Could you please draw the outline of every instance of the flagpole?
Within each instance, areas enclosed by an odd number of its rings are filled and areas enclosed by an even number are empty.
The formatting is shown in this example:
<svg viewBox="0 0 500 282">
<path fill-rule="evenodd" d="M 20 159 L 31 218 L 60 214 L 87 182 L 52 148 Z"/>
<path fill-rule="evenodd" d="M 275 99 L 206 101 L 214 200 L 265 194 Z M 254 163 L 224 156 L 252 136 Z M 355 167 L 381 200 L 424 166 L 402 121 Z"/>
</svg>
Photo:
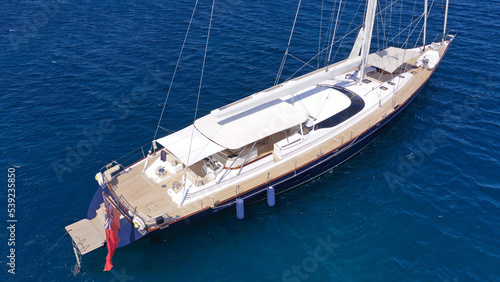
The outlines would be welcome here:
<svg viewBox="0 0 500 282">
<path fill-rule="evenodd" d="M 108 196 L 104 191 L 102 193 L 110 202 L 120 213 L 121 214 L 123 215 L 132 226 L 134 225 L 132 221 L 130 220 L 128 216 L 124 214 L 120 208 L 115 204 L 112 198 L 113 197 Z"/>
</svg>

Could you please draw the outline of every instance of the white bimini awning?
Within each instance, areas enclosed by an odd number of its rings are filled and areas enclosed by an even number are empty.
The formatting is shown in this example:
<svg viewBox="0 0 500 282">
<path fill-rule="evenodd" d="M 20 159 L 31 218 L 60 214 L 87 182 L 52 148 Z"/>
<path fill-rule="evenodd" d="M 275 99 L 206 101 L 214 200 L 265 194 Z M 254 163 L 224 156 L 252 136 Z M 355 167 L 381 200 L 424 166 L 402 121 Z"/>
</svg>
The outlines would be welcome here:
<svg viewBox="0 0 500 282">
<path fill-rule="evenodd" d="M 237 149 L 278 132 L 285 130 L 302 123 L 307 120 L 307 116 L 303 111 L 280 99 L 279 99 L 262 104 L 228 117 L 219 117 L 209 114 L 195 121 L 195 126 L 206 136 L 218 144 L 230 149 Z"/>
<path fill-rule="evenodd" d="M 181 130 L 159 139 L 155 141 L 159 143 L 179 159 L 184 165 L 189 166 L 207 157 L 225 149 L 225 148 L 213 142 L 200 133 L 193 125 L 191 125 Z"/>
</svg>

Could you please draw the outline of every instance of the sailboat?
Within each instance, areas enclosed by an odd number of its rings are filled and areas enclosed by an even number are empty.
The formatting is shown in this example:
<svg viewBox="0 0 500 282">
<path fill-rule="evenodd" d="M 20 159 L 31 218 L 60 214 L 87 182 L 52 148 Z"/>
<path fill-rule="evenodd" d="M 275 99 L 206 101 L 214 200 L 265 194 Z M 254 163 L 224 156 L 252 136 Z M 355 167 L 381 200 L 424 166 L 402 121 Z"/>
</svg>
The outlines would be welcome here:
<svg viewBox="0 0 500 282">
<path fill-rule="evenodd" d="M 426 43 L 427 1 L 421 18 L 423 22 L 423 44 L 410 48 L 389 47 L 370 53 L 377 8 L 377 0 L 367 0 L 364 18 L 348 58 L 281 83 L 278 78 L 274 86 L 222 107 L 213 110 L 208 114 L 196 119 L 194 123 L 174 133 L 153 139 L 150 151 L 130 166 L 114 161 L 103 167 L 96 176 L 99 186 L 91 202 L 86 218 L 65 227 L 72 239 L 77 259 L 107 244 L 105 223 L 109 224 L 110 216 L 119 221 L 118 247 L 126 245 L 162 229 L 171 229 L 196 219 L 207 217 L 227 209 L 236 210 L 237 218 L 243 218 L 245 205 L 265 198 L 271 207 L 279 202 L 275 195 L 300 185 L 340 165 L 374 141 L 415 98 L 436 69 L 455 36 L 446 31 L 448 0 L 446 4 L 443 32 L 435 42 Z M 108 212 L 111 208 L 117 217 Z"/>
</svg>

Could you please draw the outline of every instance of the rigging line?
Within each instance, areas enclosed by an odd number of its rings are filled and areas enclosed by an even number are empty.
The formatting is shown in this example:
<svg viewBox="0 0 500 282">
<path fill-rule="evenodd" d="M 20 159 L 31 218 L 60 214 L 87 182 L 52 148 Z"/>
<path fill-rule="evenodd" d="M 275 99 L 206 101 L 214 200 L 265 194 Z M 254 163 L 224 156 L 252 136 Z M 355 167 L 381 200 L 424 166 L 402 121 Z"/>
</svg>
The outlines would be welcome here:
<svg viewBox="0 0 500 282">
<path fill-rule="evenodd" d="M 417 42 L 421 39 L 419 38 L 421 37 L 424 30 L 423 28 L 421 29 L 420 30 L 420 31 L 418 35 L 417 40 L 416 40 L 414 45 L 413 48 L 416 48 L 417 47 L 419 43 Z M 424 45 L 426 44 L 422 45 L 422 46 L 426 46 Z"/>
<path fill-rule="evenodd" d="M 203 61 L 201 73 L 199 86 L 197 99 L 194 116 L 193 125 L 190 143 L 189 147 L 188 156 L 187 160 L 186 167 L 189 165 L 189 161 L 191 152 L 194 133 L 195 127 L 194 128 L 194 123 L 196 120 L 198 109 L 201 91 L 203 78 L 206 59 L 209 41 L 212 22 L 213 17 L 213 13 L 215 4 L 215 0 L 213 0 L 210 18 L 209 26 L 207 34 L 207 37 Z"/>
<path fill-rule="evenodd" d="M 207 38 L 205 47 L 204 56 L 203 60 L 199 86 L 197 98 L 195 110 L 193 121 L 193 125 L 188 152 L 188 155 L 186 163 L 184 167 L 184 171 L 183 182 L 184 183 L 182 193 L 182 198 L 180 206 L 182 206 L 188 194 L 189 188 L 186 189 L 186 184 L 185 186 L 187 175 L 187 171 L 191 154 L 193 140 L 195 127 L 194 124 L 196 120 L 198 109 L 200 97 L 203 78 L 206 59 L 211 28 L 215 3 L 215 0 L 213 0 L 212 5 L 210 17 L 209 26 L 207 33 Z"/>
<path fill-rule="evenodd" d="M 399 25 L 398 30 L 401 30 L 402 17 L 403 5 L 403 0 L 401 0 L 400 10 L 400 14 Z M 399 35 L 400 33 L 395 36 L 398 36 L 398 39 L 397 46 L 400 46 L 400 39 Z"/>
<path fill-rule="evenodd" d="M 405 42 L 406 46 L 408 46 L 408 43 L 410 38 L 413 33 L 417 28 L 418 27 L 421 20 L 425 18 L 426 14 L 425 11 L 419 16 L 419 20 L 415 25 L 415 27 L 411 31 L 408 36 Z M 416 42 L 415 46 L 415 48 L 417 44 L 421 34 L 422 34 L 423 28 L 420 31 L 419 35 Z M 415 1 L 414 8 L 413 14 L 416 8 L 416 2 L 418 1 Z M 427 14 L 428 15 L 429 11 Z"/>
<path fill-rule="evenodd" d="M 153 140 L 155 140 L 161 123 L 162 118 L 164 114 L 165 108 L 170 94 L 172 87 L 176 74 L 182 55 L 184 48 L 190 29 L 195 13 L 197 7 L 198 1 L 199 0 L 196 0 L 194 8 L 188 26 L 182 46 L 177 61 L 168 91 L 167 90 L 167 95 L 165 99 L 163 107 L 158 123 L 154 136 Z M 152 149 L 152 144 L 151 147 Z"/>
<path fill-rule="evenodd" d="M 383 40 L 385 37 L 385 31 L 383 17 L 382 13 L 379 13 L 378 15 L 380 20 L 378 22 L 377 19 L 377 14 L 375 15 L 375 19 L 377 31 L 377 51 L 383 49 Z M 379 28 L 381 29 L 383 34 L 382 43 L 382 48 L 380 48 L 380 33 Z M 377 1 L 377 5 L 380 11 L 381 7 L 381 1 Z"/>
<path fill-rule="evenodd" d="M 357 8 L 356 12 L 352 18 L 352 19 L 348 27 L 347 26 L 347 30 L 350 30 L 351 27 L 354 22 L 355 19 L 357 15 L 358 14 L 361 7 L 362 3 L 360 3 Z M 344 41 L 346 37 L 347 36 L 345 36 L 341 38 L 341 42 L 340 42 L 336 52 L 333 57 L 332 61 L 334 61 Z M 361 26 L 360 24 L 359 26 L 354 29 L 357 30 L 357 29 L 362 27 Z M 351 33 L 350 31 L 349 35 Z"/>
<path fill-rule="evenodd" d="M 333 57 L 331 60 L 331 61 L 335 61 L 336 56 L 338 53 L 341 47 L 343 42 L 345 41 L 341 40 Z M 340 19 L 342 19 L 345 11 L 346 10 L 347 2 L 344 5 L 344 6 L 340 15 Z M 346 30 L 349 30 L 354 20 L 355 15 L 351 20 L 351 22 Z M 356 14 L 357 16 L 357 10 L 355 16 Z M 346 36 L 342 37 L 345 38 L 345 37 Z M 358 8 L 359 10 L 359 5 Z"/>
<path fill-rule="evenodd" d="M 379 12 L 376 13 L 375 16 L 380 16 L 381 26 L 382 24 L 383 37 L 383 41 L 386 41 L 386 37 L 385 30 L 386 24 L 384 23 L 384 19 L 387 18 L 387 12 L 383 18 L 382 13 L 386 12 L 387 9 L 391 8 L 391 14 L 392 12 L 392 6 L 396 3 L 400 1 L 401 0 L 396 0 L 392 2 L 383 9 L 382 8 L 381 3 L 379 0 L 377 4 L 379 9 Z M 377 24 L 377 31 L 378 29 L 378 22 L 376 22 Z M 377 35 L 377 40 L 379 40 L 378 36 Z M 379 42 L 378 45 L 380 45 Z M 387 4 L 387 1 L 386 2 Z M 384 46 L 383 47 L 384 49 Z"/>
<path fill-rule="evenodd" d="M 413 22 L 409 24 L 410 29 L 408 29 L 408 36 L 403 44 L 404 45 L 407 47 L 408 47 L 408 43 L 410 39 L 411 36 L 420 23 L 420 22 L 425 16 L 425 12 L 424 12 L 418 16 L 418 22 L 416 23 L 414 28 L 410 32 L 411 27 L 413 24 Z M 413 5 L 412 20 L 414 16 L 415 15 L 415 11 L 417 7 L 417 1 L 415 1 L 415 2 Z"/>
<path fill-rule="evenodd" d="M 291 54 L 288 54 L 289 56 L 297 60 L 305 65 L 307 65 L 314 69 L 318 69 L 307 62 L 305 62 L 302 60 L 296 57 Z"/>
<path fill-rule="evenodd" d="M 343 44 L 346 37 L 345 35 L 335 42 L 340 42 L 335 53 L 330 61 L 330 62 L 335 61 L 335 59 L 340 50 L 341 46 L 342 48 L 342 42 Z M 356 17 L 359 11 L 360 6 L 361 8 L 361 2 L 360 4 L 356 10 L 356 12 L 352 18 L 350 23 L 346 30 L 350 30 L 351 27 L 354 22 L 354 20 Z M 342 19 L 344 15 L 345 9 L 346 11 L 347 1 L 344 5 L 340 14 L 340 19 Z M 356 29 L 360 28 L 362 26 L 358 26 Z M 352 31 L 348 33 L 349 35 Z M 333 46 L 332 44 L 332 48 L 333 50 Z M 331 54 L 331 49 L 330 52 Z"/>
<path fill-rule="evenodd" d="M 435 0 L 433 0 L 429 7 L 427 14 L 428 17 L 431 12 L 433 7 L 433 6 L 435 2 Z"/>
<path fill-rule="evenodd" d="M 384 48 L 387 48 L 387 37 L 389 37 L 389 33 L 391 32 L 392 25 L 391 27 L 392 21 L 392 8 L 387 12 L 386 10 L 385 14 L 385 18 L 387 25 L 387 27 L 384 27 L 384 44 Z M 385 1 L 385 5 L 387 6 L 387 0 Z M 387 35 L 385 35 L 386 30 L 385 29 L 387 29 Z M 389 16 L 386 15 L 389 13 Z"/>
<path fill-rule="evenodd" d="M 133 155 L 129 158 L 125 160 L 122 160 L 126 157 L 134 153 L 135 152 L 140 150 L 149 145 L 150 145 L 150 143 L 146 143 L 138 148 L 133 150 L 130 152 L 112 161 L 111 163 L 115 162 L 117 164 L 124 168 L 127 168 L 131 165 L 127 165 L 127 162 L 131 160 L 137 160 L 137 155 Z"/>
<path fill-rule="evenodd" d="M 286 82 L 288 81 L 296 74 L 301 70 L 313 60 L 325 51 L 328 50 L 329 46 L 326 47 L 314 56 L 308 61 L 304 64 L 296 71 L 286 79 L 285 80 L 284 82 Z"/>
<path fill-rule="evenodd" d="M 320 26 L 319 35 L 318 50 L 318 54 L 320 53 L 321 47 L 321 42 L 322 28 L 323 14 L 323 10 L 324 0 L 322 0 L 321 8 L 320 19 Z M 317 68 L 319 68 L 320 64 L 320 57 L 318 56 Z"/>
<path fill-rule="evenodd" d="M 297 102 L 301 104 L 307 113 L 306 114 L 310 117 L 314 118 L 315 119 L 309 111 L 309 110 L 305 104 L 302 100 L 301 95 L 297 95 L 294 97 L 298 99 L 298 101 Z"/>
<path fill-rule="evenodd" d="M 378 15 L 385 11 L 390 7 L 391 7 L 396 3 L 400 1 L 401 0 L 396 0 L 392 2 L 391 3 L 391 4 L 387 6 L 383 9 L 382 9 L 375 15 Z M 379 6 L 380 8 L 380 4 L 379 2 Z"/>
<path fill-rule="evenodd" d="M 387 26 L 387 28 L 390 28 L 391 26 L 391 18 L 390 16 L 392 12 L 392 8 L 390 11 L 389 9 L 389 19 L 387 19 L 387 12 L 387 8 L 384 10 L 386 10 L 384 13 L 384 19 L 390 23 Z M 387 7 L 387 0 L 385 0 L 385 6 Z M 385 35 L 384 38 L 385 40 Z M 385 33 L 385 30 L 384 31 Z"/>
<path fill-rule="evenodd" d="M 321 41 L 321 48 L 323 48 L 323 41 L 329 36 L 327 36 L 329 32 L 330 27 L 328 21 L 329 18 L 326 15 L 324 21 L 326 24 L 325 30 L 326 31 L 322 32 Z M 323 59 L 323 54 L 321 54 L 319 50 L 317 54 L 321 55 L 318 57 L 319 65 L 320 66 L 321 66 Z M 327 14 L 328 16 L 328 11 L 325 7 L 322 12 Z M 321 24 L 321 30 L 323 30 L 323 26 Z M 322 15 L 323 17 L 323 14 Z"/>
<path fill-rule="evenodd" d="M 329 41 L 328 39 L 332 37 L 333 28 L 334 24 L 334 18 L 335 12 L 337 9 L 337 1 L 334 1 L 333 4 L 332 10 L 330 14 L 330 19 L 328 27 L 328 31 L 325 37 L 325 41 Z M 325 52 L 324 57 L 324 66 L 327 66 L 328 64 L 328 56 Z M 332 49 L 332 45 L 325 45 L 327 46 Z"/>
<path fill-rule="evenodd" d="M 382 34 L 382 49 L 384 49 L 386 48 L 385 43 L 387 41 L 386 34 L 387 13 L 387 12 L 385 8 L 384 14 L 383 16 L 381 12 L 380 15 L 380 23 Z M 382 7 L 380 4 L 379 6 L 380 10 Z M 387 0 L 386 3 L 387 5 Z"/>
<path fill-rule="evenodd" d="M 380 50 L 379 33 L 379 24 L 377 20 L 377 18 L 378 14 L 375 14 L 374 17 L 374 26 L 376 30 L 376 32 L 373 32 L 373 29 L 372 32 L 372 43 L 370 46 L 370 48 L 373 48 L 374 44 L 373 45 L 373 41 L 376 37 L 377 43 L 377 50 Z M 380 2 L 378 1 L 377 0 L 376 5 L 380 5 Z M 376 9 L 379 7 L 377 6 L 374 8 Z M 373 33 L 374 34 L 376 35 L 374 37 Z M 368 53 L 370 53 L 369 51 Z"/>
<path fill-rule="evenodd" d="M 420 42 L 420 36 L 421 38 L 423 31 L 424 33 L 424 30 L 423 26 L 420 30 L 420 31 L 414 45 L 414 48 L 416 48 L 418 44 L 419 40 Z M 423 17 L 425 17 L 425 11 L 423 14 Z M 425 46 L 425 45 L 426 44 L 422 45 Z"/>
<path fill-rule="evenodd" d="M 418 41 L 419 41 L 422 34 L 424 30 L 423 26 L 419 33 L 418 37 L 415 43 L 414 47 L 415 49 L 418 45 Z M 429 8 L 427 12 L 427 18 L 431 12 L 432 8 L 434 4 L 435 0 L 433 0 L 431 4 L 430 3 Z M 424 15 L 425 17 L 425 13 L 424 11 Z"/>
<path fill-rule="evenodd" d="M 333 60 L 335 59 L 343 43 L 345 38 L 351 33 L 355 30 L 358 30 L 358 27 L 356 28 L 347 34 L 342 37 L 338 40 L 336 41 L 338 42 L 340 41 L 338 48 L 334 55 Z M 318 105 L 318 110 L 317 117 L 319 117 L 323 110 L 325 106 L 325 103 L 320 103 L 322 104 Z M 358 8 L 347 29 L 348 30 L 350 29 L 354 21 L 355 16 L 357 15 L 359 11 L 360 5 L 358 5 Z M 346 7 L 347 4 L 344 4 L 344 6 L 340 15 L 340 19 L 341 19 L 345 11 Z M 342 3 L 342 0 L 340 3 L 339 9 L 339 11 Z M 333 48 L 333 45 L 332 48 L 330 50 L 330 55 Z"/>
<path fill-rule="evenodd" d="M 331 45 L 328 45 L 329 38 L 331 38 L 332 31 L 333 29 L 334 19 L 334 15 L 337 8 L 336 7 L 337 2 L 333 0 L 333 4 L 330 15 L 328 16 L 330 17 L 329 20 L 327 32 L 325 36 L 325 43 L 328 47 Z M 327 60 L 327 54 L 322 54 L 324 58 L 324 66 L 328 65 L 327 64 L 326 62 Z"/>
<path fill-rule="evenodd" d="M 316 118 L 319 118 L 324 108 L 327 101 L 326 102 L 325 96 L 327 97 L 330 95 L 326 93 L 323 93 L 326 87 L 323 87 L 322 85 L 322 91 L 320 92 L 321 94 L 318 100 L 318 104 L 315 106 L 317 106 L 316 111 Z"/>
<path fill-rule="evenodd" d="M 158 127 L 160 128 L 169 133 L 170 133 L 170 134 L 175 132 L 175 131 L 165 128 L 161 126 Z"/>
<path fill-rule="evenodd" d="M 359 4 L 355 14 L 351 21 L 347 30 L 351 27 L 362 5 L 363 5 L 364 9 L 363 10 L 363 15 L 367 14 L 366 13 L 368 1 L 361 1 L 360 4 Z M 339 52 L 343 42 L 343 38 L 344 40 L 346 36 L 345 36 L 341 38 L 342 40 L 337 49 L 336 53 L 335 53 L 333 58 L 332 61 L 334 61 L 338 53 Z M 363 18 L 361 25 L 360 25 L 356 28 L 360 28 L 364 26 L 364 20 Z M 345 8 L 344 6 L 344 9 L 342 13 L 344 12 Z M 365 3 L 365 5 L 362 4 Z M 351 33 L 350 31 L 349 34 Z M 325 64 L 326 66 L 326 61 Z"/>
<path fill-rule="evenodd" d="M 336 34 L 338 27 L 338 25 L 340 13 L 342 6 L 342 0 L 340 0 L 338 9 L 337 14 L 334 30 L 332 38 L 332 47 L 331 46 L 329 54 L 328 58 L 327 63 L 328 65 L 330 62 L 332 49 L 333 49 L 333 44 Z"/>
<path fill-rule="evenodd" d="M 29 268 L 20 278 L 22 278 L 34 268 L 47 254 L 69 233 L 67 230 L 65 233 L 43 256 L 36 261 L 34 265 Z"/>
<path fill-rule="evenodd" d="M 340 42 L 340 45 L 342 45 L 342 44 L 347 37 L 348 36 L 352 33 L 357 30 L 362 26 L 360 25 L 348 32 L 342 37 L 340 38 L 331 45 L 328 45 L 320 51 L 308 61 L 307 60 L 307 64 L 309 63 L 317 57 L 319 61 L 320 60 L 322 56 L 320 56 L 332 46 Z M 347 29 L 348 30 L 350 29 L 354 22 L 356 15 L 359 13 L 360 9 L 363 5 L 364 4 L 360 3 L 353 18 L 352 19 Z M 284 82 L 288 81 L 291 79 L 300 71 L 305 67 L 305 64 L 287 78 Z M 341 46 L 340 46 L 339 47 L 334 55 L 333 60 L 335 59 L 339 51 Z M 341 18 L 345 10 L 346 5 L 344 5 L 341 16 Z M 391 3 L 391 5 L 393 5 L 400 0 L 396 0 Z M 332 19 L 330 25 L 333 25 L 333 16 Z M 332 11 L 332 17 L 333 15 L 335 10 L 334 8 Z M 330 30 L 327 34 L 331 34 Z"/>
<path fill-rule="evenodd" d="M 422 13 L 422 15 L 417 18 L 418 20 L 418 21 L 415 26 L 411 32 L 409 32 L 409 34 L 407 38 L 403 44 L 407 46 L 409 40 L 411 36 L 415 30 L 418 26 L 419 23 L 422 19 L 424 15 L 424 13 Z"/>
<path fill-rule="evenodd" d="M 388 36 L 392 35 L 393 31 L 392 24 L 393 10 L 392 6 L 391 6 L 389 14 L 389 27 L 388 25 L 389 30 L 389 34 Z M 388 46 L 387 44 L 386 46 Z"/>
<path fill-rule="evenodd" d="M 417 1 L 414 2 L 413 10 L 411 16 L 411 20 L 412 22 L 415 15 L 416 5 Z M 404 47 L 406 43 L 406 47 L 407 47 L 407 43 L 410 37 L 413 32 L 413 30 L 410 34 L 410 30 L 408 31 L 409 33 L 407 38 L 403 44 Z M 418 25 L 418 24 L 419 23 L 415 24 Z"/>
<path fill-rule="evenodd" d="M 299 1 L 296 12 L 295 17 L 290 35 L 286 50 L 282 60 L 281 65 L 276 78 L 274 86 L 275 85 L 277 85 L 281 76 L 282 71 L 284 67 L 288 53 L 289 48 L 293 34 L 296 22 L 300 8 L 301 2 L 301 0 L 299 0 Z"/>
<path fill-rule="evenodd" d="M 359 26 L 355 28 L 333 43 L 334 44 L 339 43 L 337 42 L 342 41 L 349 35 L 360 28 L 360 26 Z M 318 56 L 329 49 L 330 47 L 330 45 L 328 45 L 322 50 L 306 62 L 308 64 Z M 288 81 L 296 74 L 306 66 L 306 64 L 305 64 L 301 67 L 286 79 L 284 82 Z"/>
<path fill-rule="evenodd" d="M 134 155 L 130 158 L 124 161 L 122 160 L 126 157 L 132 154 L 146 146 L 150 145 L 150 143 L 146 143 L 138 148 L 133 150 L 126 154 L 120 157 L 115 160 L 111 161 L 114 162 L 115 162 L 120 165 L 132 159 L 136 159 L 137 157 L 138 156 Z M 124 166 L 123 164 L 122 166 Z"/>
<path fill-rule="evenodd" d="M 402 34 L 405 30 L 411 27 L 414 22 L 419 21 L 420 21 L 423 15 L 423 14 L 417 18 L 411 23 L 402 30 L 397 34 L 390 40 L 387 42 L 389 43 L 393 41 L 397 37 Z M 402 47 L 408 39 L 401 45 Z M 417 24 L 418 26 L 418 23 Z"/>
</svg>

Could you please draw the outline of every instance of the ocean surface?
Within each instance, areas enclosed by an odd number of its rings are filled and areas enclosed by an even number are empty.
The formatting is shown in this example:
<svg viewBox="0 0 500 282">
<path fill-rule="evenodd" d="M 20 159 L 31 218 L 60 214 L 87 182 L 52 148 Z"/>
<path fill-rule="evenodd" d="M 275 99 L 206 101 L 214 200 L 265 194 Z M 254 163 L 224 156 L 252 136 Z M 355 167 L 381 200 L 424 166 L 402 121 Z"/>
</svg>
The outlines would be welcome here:
<svg viewBox="0 0 500 282">
<path fill-rule="evenodd" d="M 113 272 L 103 272 L 107 249 L 100 249 L 84 257 L 82 270 L 75 278 L 72 273 L 75 261 L 71 240 L 64 227 L 86 216 L 88 205 L 97 187 L 94 176 L 102 166 L 113 160 L 131 162 L 142 155 L 140 146 L 147 150 L 153 138 L 195 1 L 137 0 L 72 1 L 68 0 L 31 1 L 5 0 L 0 7 L 0 160 L 2 172 L 0 195 L 0 281 L 147 281 L 154 280 L 177 281 L 500 281 L 500 78 L 498 71 L 500 52 L 500 1 L 450 1 L 448 28 L 458 33 L 450 49 L 425 88 L 393 126 L 370 146 L 341 166 L 317 179 L 278 197 L 276 206 L 271 208 L 264 201 L 245 208 L 245 220 L 237 220 L 234 209 L 178 230 L 166 230 L 115 251 Z M 288 41 L 298 1 L 254 1 L 216 0 L 199 106 L 198 117 L 214 109 L 273 85 Z M 212 1 L 200 1 L 161 125 L 166 130 L 179 130 L 193 121 Z M 289 51 L 304 61 L 318 52 L 319 24 L 328 25 L 332 4 L 324 2 L 325 14 L 320 18 L 321 1 L 303 1 Z M 440 19 L 430 22 L 429 43 L 441 30 L 441 1 L 436 1 L 433 8 Z M 364 6 L 357 13 L 358 1 L 343 12 L 344 27 L 339 27 L 337 39 L 350 23 L 346 16 L 360 17 Z M 13 219 L 9 217 L 8 186 L 15 179 L 15 210 Z M 281 81 L 303 64 L 289 57 Z M 349 51 L 353 33 L 332 57 L 343 58 Z M 387 10 L 399 17 L 400 8 L 398 4 Z M 8 265 L 13 246 L 15 250 L 15 266 Z M 374 40 L 374 49 L 384 43 Z M 376 25 L 376 33 L 387 35 Z"/>
</svg>

